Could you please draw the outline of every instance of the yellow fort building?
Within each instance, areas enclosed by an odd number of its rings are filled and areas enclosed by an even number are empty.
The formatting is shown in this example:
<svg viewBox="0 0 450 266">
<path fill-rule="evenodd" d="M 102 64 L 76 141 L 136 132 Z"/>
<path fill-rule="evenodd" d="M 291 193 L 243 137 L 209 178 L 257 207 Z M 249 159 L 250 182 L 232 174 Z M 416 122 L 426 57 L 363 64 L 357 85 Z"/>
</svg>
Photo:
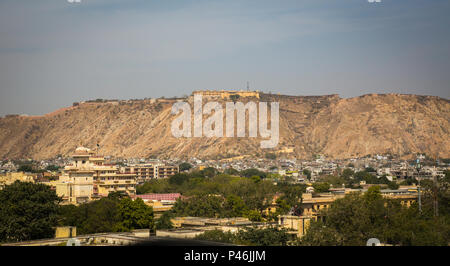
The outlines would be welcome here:
<svg viewBox="0 0 450 266">
<path fill-rule="evenodd" d="M 204 97 L 218 98 L 225 99 L 230 99 L 230 96 L 234 95 L 238 95 L 240 97 L 255 97 L 259 99 L 260 97 L 260 92 L 258 91 L 254 91 L 234 90 L 198 90 L 193 92 L 193 95 L 199 94 L 203 96 Z"/>
</svg>

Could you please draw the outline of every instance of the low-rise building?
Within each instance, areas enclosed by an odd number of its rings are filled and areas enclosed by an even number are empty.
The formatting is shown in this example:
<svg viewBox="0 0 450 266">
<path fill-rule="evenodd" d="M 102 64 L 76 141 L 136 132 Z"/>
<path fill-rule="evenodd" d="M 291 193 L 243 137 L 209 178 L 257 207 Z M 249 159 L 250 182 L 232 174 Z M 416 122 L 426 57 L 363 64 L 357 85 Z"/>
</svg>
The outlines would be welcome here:
<svg viewBox="0 0 450 266">
<path fill-rule="evenodd" d="M 278 225 L 283 228 L 289 229 L 288 233 L 294 234 L 298 237 L 301 237 L 305 235 L 308 227 L 309 227 L 311 221 L 316 219 L 318 218 L 313 216 L 309 216 L 301 215 L 303 216 L 287 215 L 280 215 L 279 219 L 278 220 Z"/>
<path fill-rule="evenodd" d="M 133 200 L 137 198 L 141 198 L 144 202 L 146 204 L 152 207 L 156 215 L 160 214 L 162 212 L 170 210 L 173 206 L 178 198 L 182 197 L 180 193 L 156 193 L 152 194 L 147 194 L 135 195 L 131 197 Z"/>
<path fill-rule="evenodd" d="M 15 182 L 16 181 L 26 182 L 30 182 L 34 183 L 35 181 L 36 176 L 37 175 L 28 173 L 20 172 L 7 172 L 9 173 L 1 174 L 0 175 L 0 188 L 1 190 L 4 186 L 9 185 Z"/>
</svg>

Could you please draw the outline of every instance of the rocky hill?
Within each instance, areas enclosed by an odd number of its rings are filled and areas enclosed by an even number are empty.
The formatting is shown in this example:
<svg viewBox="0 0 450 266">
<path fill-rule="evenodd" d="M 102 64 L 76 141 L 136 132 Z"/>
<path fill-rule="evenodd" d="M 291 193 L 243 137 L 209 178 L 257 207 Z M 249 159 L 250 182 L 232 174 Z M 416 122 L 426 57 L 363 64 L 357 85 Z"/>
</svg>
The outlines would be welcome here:
<svg viewBox="0 0 450 266">
<path fill-rule="evenodd" d="M 317 96 L 288 96 L 269 94 L 261 94 L 260 99 L 249 97 L 241 101 L 278 101 L 280 105 L 280 136 L 279 145 L 273 149 L 260 149 L 261 138 L 174 138 L 171 132 L 171 123 L 176 116 L 171 114 L 171 108 L 176 99 L 136 100 L 131 101 L 85 102 L 43 116 L 33 117 L 11 116 L 0 118 L 0 158 L 25 158 L 42 159 L 51 158 L 59 154 L 70 155 L 79 144 L 93 148 L 99 143 L 99 154 L 128 158 L 182 158 L 191 157 L 219 159 L 242 155 L 261 156 L 270 152 L 288 151 L 285 156 L 307 159 L 318 153 L 333 158 L 345 158 L 375 154 L 395 154 L 405 157 L 421 152 L 435 157 L 450 158 L 450 101 L 439 97 L 395 94 L 373 94 L 352 98 L 341 98 L 337 95 Z M 192 101 L 192 97 L 183 100 Z"/>
</svg>

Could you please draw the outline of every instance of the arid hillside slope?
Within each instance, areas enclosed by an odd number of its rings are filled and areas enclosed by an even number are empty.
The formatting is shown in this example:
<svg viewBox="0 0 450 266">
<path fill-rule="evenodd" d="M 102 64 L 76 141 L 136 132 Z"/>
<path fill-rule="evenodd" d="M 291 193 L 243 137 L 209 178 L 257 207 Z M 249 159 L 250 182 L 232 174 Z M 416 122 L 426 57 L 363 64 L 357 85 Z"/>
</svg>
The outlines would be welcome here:
<svg viewBox="0 0 450 266">
<path fill-rule="evenodd" d="M 27 158 L 40 159 L 51 158 L 59 154 L 68 155 L 80 144 L 92 148 L 99 144 L 101 154 L 129 158 L 145 158 L 149 157 L 170 158 L 185 158 L 190 157 L 218 159 L 241 155 L 258 156 L 286 148 L 294 148 L 290 156 L 307 159 L 316 154 L 323 154 L 332 158 L 346 158 L 365 155 L 390 153 L 407 157 L 419 152 L 436 157 L 450 158 L 450 101 L 439 97 L 411 95 L 387 94 L 371 94 L 353 98 L 343 99 L 336 95 L 320 96 L 288 96 L 268 94 L 262 94 L 260 101 L 278 101 L 280 105 L 280 139 L 278 147 L 274 149 L 260 149 L 260 138 L 174 138 L 171 132 L 171 123 L 176 116 L 171 114 L 171 109 L 176 100 L 166 99 L 97 103 L 93 102 L 62 109 L 41 117 L 29 117 L 11 116 L 0 118 L 0 158 Z M 255 98 L 247 98 L 242 101 L 259 101 Z M 192 97 L 186 100 L 192 101 Z"/>
</svg>

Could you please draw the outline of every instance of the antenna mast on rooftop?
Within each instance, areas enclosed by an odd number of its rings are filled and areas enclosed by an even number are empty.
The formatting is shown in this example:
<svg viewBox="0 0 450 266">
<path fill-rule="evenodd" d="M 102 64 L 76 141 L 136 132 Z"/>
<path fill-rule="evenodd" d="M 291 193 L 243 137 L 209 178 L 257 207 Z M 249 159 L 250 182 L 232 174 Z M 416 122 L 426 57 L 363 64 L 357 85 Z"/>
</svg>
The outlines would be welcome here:
<svg viewBox="0 0 450 266">
<path fill-rule="evenodd" d="M 249 91 L 249 82 L 247 80 L 247 91 Z"/>
</svg>

